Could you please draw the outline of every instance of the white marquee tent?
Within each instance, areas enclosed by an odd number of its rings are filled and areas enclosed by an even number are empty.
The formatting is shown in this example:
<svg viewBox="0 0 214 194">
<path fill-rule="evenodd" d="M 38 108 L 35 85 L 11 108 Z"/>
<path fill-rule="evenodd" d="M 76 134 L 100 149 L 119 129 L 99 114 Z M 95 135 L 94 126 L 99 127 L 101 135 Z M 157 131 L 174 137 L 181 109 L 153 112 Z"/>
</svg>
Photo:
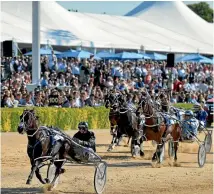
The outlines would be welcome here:
<svg viewBox="0 0 214 194">
<path fill-rule="evenodd" d="M 160 26 L 164 28 L 191 38 L 199 40 L 212 45 L 213 35 L 213 25 L 204 20 L 196 14 L 190 9 L 181 1 L 145 1 L 129 12 L 124 16 L 131 16 L 140 18 L 150 23 Z"/>
<path fill-rule="evenodd" d="M 191 36 L 167 29 L 165 27 L 152 23 L 140 18 L 136 17 L 115 16 L 95 14 L 83 13 L 69 12 L 55 2 L 42 1 L 41 4 L 41 44 L 46 44 L 48 40 L 50 44 L 62 46 L 80 46 L 94 48 L 106 48 L 129 49 L 140 49 L 143 44 L 145 50 L 152 51 L 177 52 L 184 53 L 199 53 L 212 54 L 213 50 L 212 40 L 209 36 L 205 36 L 204 40 L 193 34 Z M 1 2 L 1 41 L 8 40 L 14 40 L 19 43 L 32 43 L 32 2 Z"/>
</svg>

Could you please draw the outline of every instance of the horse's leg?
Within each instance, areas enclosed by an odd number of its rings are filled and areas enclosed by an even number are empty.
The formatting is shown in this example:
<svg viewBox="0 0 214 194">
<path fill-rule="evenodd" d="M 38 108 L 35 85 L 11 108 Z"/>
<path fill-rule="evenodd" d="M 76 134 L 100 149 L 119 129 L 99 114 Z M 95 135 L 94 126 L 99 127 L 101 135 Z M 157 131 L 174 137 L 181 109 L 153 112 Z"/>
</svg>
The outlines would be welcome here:
<svg viewBox="0 0 214 194">
<path fill-rule="evenodd" d="M 157 147 L 156 153 L 158 161 L 156 162 L 161 163 L 162 163 L 163 159 L 163 155 L 164 153 L 163 154 L 164 150 L 164 141 L 162 144 L 158 144 Z"/>
<path fill-rule="evenodd" d="M 157 150 L 153 155 L 152 160 L 153 162 L 157 161 Z"/>
<path fill-rule="evenodd" d="M 112 151 L 114 148 L 116 144 L 117 134 L 113 134 L 112 140 L 110 145 L 109 146 L 108 150 L 106 151 Z"/>
<path fill-rule="evenodd" d="M 111 127 L 110 131 L 110 134 L 113 135 L 114 131 L 114 125 L 111 123 L 110 129 Z"/>
<path fill-rule="evenodd" d="M 53 187 L 56 180 L 59 176 L 61 174 L 65 172 L 64 168 L 63 170 L 62 167 L 64 163 L 63 161 L 56 161 L 58 162 L 54 162 L 54 164 L 56 167 L 56 169 L 54 179 L 53 178 L 51 185 L 52 183 Z M 59 160 L 61 160 L 65 159 L 64 154 L 65 156 L 65 147 L 61 147 L 61 149 L 59 151 Z"/>
<path fill-rule="evenodd" d="M 36 176 L 42 184 L 46 184 L 46 182 L 42 177 L 40 173 L 39 168 L 37 168 L 35 172 Z M 39 167 L 40 163 L 40 161 L 38 165 Z"/>
<path fill-rule="evenodd" d="M 144 155 L 143 143 L 143 139 L 141 137 L 140 142 L 140 156 L 143 157 L 144 157 L 145 153 Z"/>
<path fill-rule="evenodd" d="M 126 145 L 124 146 L 128 147 L 129 145 L 129 144 L 131 137 L 128 137 L 128 140 Z"/>
<path fill-rule="evenodd" d="M 118 147 L 123 138 L 123 135 L 120 133 L 118 133 L 117 137 L 116 141 L 117 139 L 117 144 L 116 144 Z"/>
<path fill-rule="evenodd" d="M 136 137 L 132 137 L 131 146 L 131 150 L 132 154 L 131 152 L 133 158 L 134 158 L 139 155 L 140 148 L 140 144 L 137 139 L 134 138 Z"/>
<path fill-rule="evenodd" d="M 27 180 L 26 184 L 30 184 L 32 180 L 34 174 L 38 167 L 39 163 L 38 159 L 32 166 L 30 175 L 29 176 Z"/>
<path fill-rule="evenodd" d="M 175 142 L 174 143 L 174 152 L 175 150 L 174 160 L 176 163 L 177 159 L 177 152 L 179 143 L 177 141 Z"/>
<path fill-rule="evenodd" d="M 114 129 L 114 125 L 111 123 L 111 131 L 110 132 L 112 136 L 112 140 L 110 145 L 109 146 L 108 150 L 106 151 L 112 151 L 114 148 L 116 144 L 117 136 L 117 132 L 118 126 L 115 127 L 115 131 Z"/>
</svg>

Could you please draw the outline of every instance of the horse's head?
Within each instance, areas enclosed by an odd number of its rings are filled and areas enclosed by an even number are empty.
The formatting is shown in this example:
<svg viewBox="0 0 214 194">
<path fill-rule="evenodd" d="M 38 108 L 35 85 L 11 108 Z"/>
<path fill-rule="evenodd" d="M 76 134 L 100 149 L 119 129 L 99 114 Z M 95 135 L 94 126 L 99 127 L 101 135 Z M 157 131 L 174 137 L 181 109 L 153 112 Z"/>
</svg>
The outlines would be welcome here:
<svg viewBox="0 0 214 194">
<path fill-rule="evenodd" d="M 20 134 L 24 134 L 24 132 L 28 132 L 30 130 L 35 130 L 36 127 L 37 129 L 37 123 L 35 122 L 39 119 L 37 118 L 39 117 L 35 116 L 35 111 L 33 110 L 24 110 L 21 116 L 20 117 L 20 122 L 18 126 L 17 130 Z"/>
<path fill-rule="evenodd" d="M 159 97 L 159 98 L 162 110 L 160 111 L 168 112 L 169 110 L 169 102 L 167 93 L 163 92 L 162 91 L 158 97 Z"/>
<path fill-rule="evenodd" d="M 110 94 L 108 93 L 105 97 L 104 102 L 105 100 L 105 107 L 108 108 L 110 107 Z"/>
<path fill-rule="evenodd" d="M 123 108 L 127 106 L 127 104 L 126 95 L 124 94 L 119 94 L 118 99 L 119 106 Z"/>
<path fill-rule="evenodd" d="M 117 95 L 113 93 L 109 93 L 111 94 L 107 94 L 105 100 L 105 107 L 108 108 L 109 108 L 109 107 L 114 109 L 118 107 L 118 102 Z"/>
<path fill-rule="evenodd" d="M 150 96 L 145 93 L 145 95 L 142 95 L 139 103 L 139 107 L 142 111 L 145 116 L 149 116 L 153 115 L 153 106 L 152 102 L 153 103 L 150 97 Z"/>
</svg>

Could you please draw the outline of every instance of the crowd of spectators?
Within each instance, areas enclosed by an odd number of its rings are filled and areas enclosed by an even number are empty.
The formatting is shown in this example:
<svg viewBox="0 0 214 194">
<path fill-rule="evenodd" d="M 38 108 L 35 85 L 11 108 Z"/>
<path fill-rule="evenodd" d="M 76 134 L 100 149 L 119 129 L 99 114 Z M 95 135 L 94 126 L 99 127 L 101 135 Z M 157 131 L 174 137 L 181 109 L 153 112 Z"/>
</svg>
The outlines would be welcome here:
<svg viewBox="0 0 214 194">
<path fill-rule="evenodd" d="M 137 102 L 138 94 L 142 88 L 146 87 L 152 95 L 163 89 L 168 89 L 172 91 L 172 95 L 170 101 L 173 103 L 196 103 L 194 102 L 204 103 L 208 98 L 212 98 L 213 94 L 213 65 L 190 63 L 177 63 L 174 68 L 167 68 L 165 60 L 161 62 L 157 61 L 142 60 L 134 61 L 119 61 L 115 60 L 97 61 L 92 58 L 88 59 L 58 58 L 54 54 L 41 57 L 41 80 L 38 80 L 38 87 L 33 91 L 28 92 L 26 85 L 31 83 L 32 75 L 32 58 L 27 56 L 15 57 L 1 57 L 1 107 L 39 106 L 45 107 L 48 106 L 69 107 L 102 106 L 104 103 L 104 96 L 112 89 L 129 93 L 129 99 L 133 102 Z"/>
</svg>

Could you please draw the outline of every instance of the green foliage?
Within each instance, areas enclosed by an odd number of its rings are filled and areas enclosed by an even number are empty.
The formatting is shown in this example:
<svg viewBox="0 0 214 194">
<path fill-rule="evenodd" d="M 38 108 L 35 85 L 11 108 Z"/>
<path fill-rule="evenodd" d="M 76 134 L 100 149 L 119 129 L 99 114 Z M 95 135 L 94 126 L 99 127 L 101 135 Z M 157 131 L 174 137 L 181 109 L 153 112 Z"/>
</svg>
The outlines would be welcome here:
<svg viewBox="0 0 214 194">
<path fill-rule="evenodd" d="M 77 108 L 52 108 L 54 107 L 38 108 L 39 107 L 35 108 L 35 109 L 40 121 L 40 125 L 45 125 L 50 126 L 50 125 L 58 127 L 64 130 L 75 129 L 77 129 L 78 123 L 81 121 L 88 121 L 90 130 L 91 129 L 109 129 L 110 125 L 108 116 L 109 114 L 109 110 L 104 107 L 93 108 L 89 107 L 79 109 Z M 17 130 L 18 125 L 20 121 L 19 118 L 20 116 L 23 112 L 24 108 L 2 108 L 1 111 L 1 129 L 0 127 L 1 132 L 16 132 Z M 176 107 L 186 109 L 192 109 L 193 105 L 191 104 L 187 104 L 181 103 L 179 104 L 175 104 Z"/>
<path fill-rule="evenodd" d="M 193 104 L 179 103 L 175 104 L 172 105 L 178 108 L 181 108 L 187 110 L 191 110 L 193 108 Z"/>
<path fill-rule="evenodd" d="M 202 18 L 208 22 L 214 23 L 213 22 L 213 9 L 209 7 L 209 4 L 205 2 L 199 2 L 201 3 L 192 4 L 188 5 L 189 8 L 198 15 Z"/>
<path fill-rule="evenodd" d="M 40 125 L 46 125 L 50 126 L 51 125 L 56 126 L 64 130 L 75 129 L 77 129 L 78 123 L 81 121 L 88 121 L 89 125 L 89 128 L 94 129 L 105 129 L 110 128 L 110 126 L 108 118 L 109 110 L 104 107 L 94 108 L 87 107 L 85 108 L 80 109 L 76 108 L 77 109 L 65 108 L 55 108 L 50 107 L 46 108 L 35 108 L 36 112 L 36 113 L 39 117 L 40 123 Z M 10 132 L 8 131 L 16 132 L 18 125 L 20 121 L 19 118 L 22 113 L 24 109 L 25 108 L 2 108 L 1 111 L 1 132 Z"/>
</svg>

